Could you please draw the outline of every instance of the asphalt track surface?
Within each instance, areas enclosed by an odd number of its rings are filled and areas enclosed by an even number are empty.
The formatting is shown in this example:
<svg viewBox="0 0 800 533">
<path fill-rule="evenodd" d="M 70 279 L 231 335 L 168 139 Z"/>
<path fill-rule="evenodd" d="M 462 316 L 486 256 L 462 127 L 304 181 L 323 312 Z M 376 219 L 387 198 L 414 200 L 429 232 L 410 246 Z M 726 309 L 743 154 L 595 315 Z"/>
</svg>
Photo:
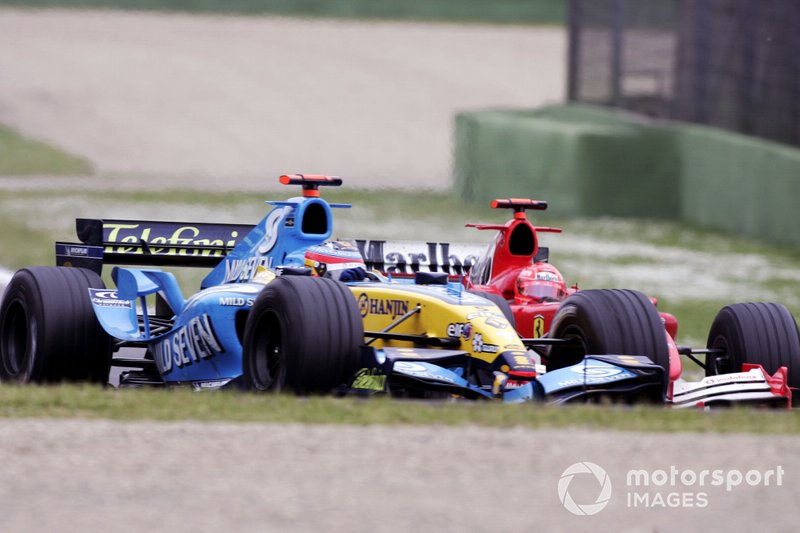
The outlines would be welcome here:
<svg viewBox="0 0 800 533">
<path fill-rule="evenodd" d="M 187 531 L 191 530 L 278 531 L 537 530 L 692 531 L 796 530 L 800 447 L 797 437 L 679 434 L 644 434 L 607 431 L 413 427 L 369 427 L 0 419 L 0 531 Z M 0 9 L 0 121 L 92 160 L 100 174 L 74 183 L 85 186 L 114 184 L 257 189 L 264 180 L 286 171 L 324 172 L 346 176 L 351 184 L 446 188 L 449 184 L 452 112 L 486 106 L 535 106 L 562 99 L 565 44 L 563 32 L 553 29 L 227 18 Z M 631 469 L 669 470 L 743 472 L 783 468 L 782 486 L 673 486 L 627 487 L 625 474 Z M 595 516 L 572 516 L 559 501 L 558 484 L 567 466 L 589 461 L 605 469 L 612 486 L 609 504 Z M 601 484 L 590 474 L 579 474 L 567 487 L 578 504 L 594 504 Z M 657 507 L 628 506 L 633 492 Z M 6 180 L 2 186 L 22 186 L 18 181 Z"/>
</svg>

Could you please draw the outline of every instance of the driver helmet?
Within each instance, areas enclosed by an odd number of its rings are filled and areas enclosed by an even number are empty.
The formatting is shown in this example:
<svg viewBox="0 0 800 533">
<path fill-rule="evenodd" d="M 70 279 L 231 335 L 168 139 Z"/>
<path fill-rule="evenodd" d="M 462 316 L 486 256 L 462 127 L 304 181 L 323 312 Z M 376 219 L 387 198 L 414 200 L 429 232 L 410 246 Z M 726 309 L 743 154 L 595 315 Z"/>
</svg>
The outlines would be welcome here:
<svg viewBox="0 0 800 533">
<path fill-rule="evenodd" d="M 358 250 L 352 243 L 344 241 L 328 241 L 318 245 L 312 246 L 307 249 L 305 255 L 305 266 L 311 269 L 312 275 L 329 278 L 340 281 L 355 281 L 364 280 L 366 273 L 366 266 L 361 255 Z"/>
<path fill-rule="evenodd" d="M 522 270 L 517 280 L 516 287 L 516 291 L 517 295 L 524 299 L 533 300 L 539 302 L 546 302 L 561 301 L 566 295 L 566 285 L 562 276 L 556 268 L 548 263 L 536 263 Z"/>
</svg>

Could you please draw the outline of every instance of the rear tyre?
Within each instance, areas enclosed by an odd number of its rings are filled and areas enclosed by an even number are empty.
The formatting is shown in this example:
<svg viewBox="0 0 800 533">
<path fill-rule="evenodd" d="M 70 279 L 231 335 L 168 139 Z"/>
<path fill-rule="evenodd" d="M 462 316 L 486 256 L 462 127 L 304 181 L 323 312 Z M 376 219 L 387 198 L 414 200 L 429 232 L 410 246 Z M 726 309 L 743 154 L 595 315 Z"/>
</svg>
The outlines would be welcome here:
<svg viewBox="0 0 800 533">
<path fill-rule="evenodd" d="M 469 290 L 468 292 L 489 300 L 499 307 L 505 317 L 516 331 L 516 321 L 512 310 L 507 300 L 500 295 L 493 293 L 474 290 Z"/>
<path fill-rule="evenodd" d="M 550 330 L 549 337 L 576 341 L 569 345 L 552 345 L 547 358 L 547 369 L 551 370 L 580 363 L 586 354 L 607 355 L 639 355 L 648 357 L 665 370 L 665 375 L 669 375 L 669 352 L 664 326 L 654 305 L 647 297 L 638 291 L 615 289 L 586 290 L 575 293 L 564 301 L 555 315 Z"/>
<path fill-rule="evenodd" d="M 90 301 L 89 288 L 104 289 L 105 285 L 97 274 L 87 269 L 56 267 L 28 267 L 18 271 L 7 287 L 0 310 L 0 381 L 32 382 L 85 381 L 103 384 L 108 382 L 111 357 L 111 340 L 97 320 Z"/>
<path fill-rule="evenodd" d="M 243 383 L 246 388 L 258 391 L 275 391 L 290 390 L 301 393 L 327 392 L 348 380 L 358 368 L 360 346 L 363 342 L 363 322 L 355 299 L 346 285 L 326 278 L 299 276 L 278 277 L 263 289 L 256 300 L 246 323 L 243 347 Z"/>
<path fill-rule="evenodd" d="M 800 334 L 794 318 L 784 305 L 773 303 L 737 303 L 722 308 L 713 321 L 707 341 L 707 348 L 724 350 L 725 354 L 720 356 L 708 355 L 706 361 L 706 376 L 712 375 L 741 372 L 743 363 L 761 364 L 768 373 L 773 374 L 782 366 L 786 366 L 788 370 L 788 383 L 790 387 L 800 387 Z"/>
</svg>

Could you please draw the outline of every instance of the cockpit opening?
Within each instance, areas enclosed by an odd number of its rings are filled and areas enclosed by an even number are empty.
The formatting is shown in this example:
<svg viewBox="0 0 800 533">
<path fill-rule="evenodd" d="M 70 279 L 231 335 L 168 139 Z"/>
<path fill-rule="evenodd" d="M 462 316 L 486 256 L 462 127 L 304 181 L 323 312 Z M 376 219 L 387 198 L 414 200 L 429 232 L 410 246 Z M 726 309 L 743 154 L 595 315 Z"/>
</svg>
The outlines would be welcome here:
<svg viewBox="0 0 800 533">
<path fill-rule="evenodd" d="M 530 226 L 526 224 L 518 224 L 513 229 L 509 237 L 509 251 L 511 255 L 522 256 L 529 256 L 534 253 L 536 245 L 536 241 L 534 233 Z"/>
<path fill-rule="evenodd" d="M 311 234 L 328 235 L 328 222 L 325 208 L 319 203 L 311 203 L 307 205 L 303 214 L 303 218 L 301 228 L 302 232 L 306 234 Z"/>
</svg>

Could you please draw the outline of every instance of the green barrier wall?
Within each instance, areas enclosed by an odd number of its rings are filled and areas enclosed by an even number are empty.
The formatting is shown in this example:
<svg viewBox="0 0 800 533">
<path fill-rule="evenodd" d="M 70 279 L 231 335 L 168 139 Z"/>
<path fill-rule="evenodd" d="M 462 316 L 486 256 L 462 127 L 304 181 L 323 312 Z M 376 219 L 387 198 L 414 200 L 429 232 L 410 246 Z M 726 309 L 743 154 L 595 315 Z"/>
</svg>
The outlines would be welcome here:
<svg viewBox="0 0 800 533">
<path fill-rule="evenodd" d="M 788 244 L 800 245 L 800 210 L 797 205 L 800 200 L 800 150 L 770 142 L 713 129 L 696 126 L 686 126 L 678 128 L 678 140 L 680 147 L 683 186 L 681 198 L 683 219 L 703 225 Z"/>
<path fill-rule="evenodd" d="M 460 196 L 471 201 L 488 201 L 496 197 L 519 196 L 549 200 L 551 212 L 564 215 L 597 215 L 640 216 L 644 210 L 649 216 L 664 217 L 674 216 L 679 209 L 680 194 L 678 184 L 679 169 L 674 138 L 669 130 L 646 125 L 592 109 L 560 107 L 536 111 L 492 111 L 459 114 L 456 118 L 456 135 L 454 188 Z"/>
<path fill-rule="evenodd" d="M 217 13 L 252 15 L 269 14 L 274 15 L 349 18 L 448 21 L 461 21 L 485 23 L 538 24 L 564 24 L 566 20 L 567 0 L 327 0 L 0 0 L 0 5 L 34 7 L 102 8 Z"/>
<path fill-rule="evenodd" d="M 561 215 L 599 215 L 678 218 L 706 226 L 787 244 L 800 245 L 800 212 L 795 205 L 800 199 L 800 150 L 770 142 L 705 127 L 686 125 L 665 125 L 602 109 L 579 106 L 558 106 L 535 111 L 500 110 L 465 113 L 456 116 L 456 140 L 454 170 L 454 189 L 461 197 L 471 201 L 487 202 L 496 197 L 531 197 L 548 200 L 552 211 Z"/>
</svg>

